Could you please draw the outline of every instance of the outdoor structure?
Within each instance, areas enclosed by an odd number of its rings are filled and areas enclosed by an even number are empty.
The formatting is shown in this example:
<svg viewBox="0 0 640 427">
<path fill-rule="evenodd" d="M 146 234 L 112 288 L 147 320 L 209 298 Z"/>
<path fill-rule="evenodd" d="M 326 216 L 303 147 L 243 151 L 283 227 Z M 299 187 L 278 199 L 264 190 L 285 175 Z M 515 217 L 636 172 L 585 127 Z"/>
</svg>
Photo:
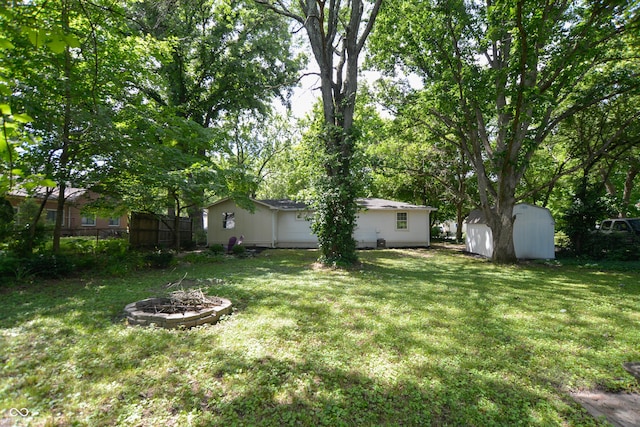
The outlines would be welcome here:
<svg viewBox="0 0 640 427">
<path fill-rule="evenodd" d="M 317 236 L 312 233 L 310 220 L 314 212 L 305 204 L 288 200 L 252 200 L 254 208 L 252 212 L 237 205 L 232 199 L 225 198 L 208 207 L 208 224 L 207 239 L 209 245 L 218 244 L 226 245 L 231 236 L 244 236 L 243 245 L 248 246 L 279 248 L 316 248 L 318 244 Z M 430 245 L 430 213 L 436 208 L 380 199 L 358 199 L 359 209 L 354 237 L 359 248 L 388 247 L 426 247 Z"/>
<path fill-rule="evenodd" d="M 513 211 L 515 218 L 513 236 L 515 251 L 518 259 L 555 259 L 554 232 L 554 221 L 548 209 L 528 204 L 516 204 Z M 492 233 L 481 210 L 474 210 L 468 216 L 466 222 L 466 251 L 488 257 L 493 255 L 493 240 Z"/>
<path fill-rule="evenodd" d="M 82 212 L 83 207 L 97 199 L 100 195 L 87 189 L 67 187 L 65 191 L 65 202 L 61 234 L 65 236 L 94 236 L 98 235 L 102 237 L 117 236 L 127 232 L 128 226 L 128 219 L 127 215 L 109 218 L 103 218 L 90 214 L 86 214 Z M 39 204 L 46 198 L 45 208 L 42 214 L 42 220 L 49 224 L 53 225 L 56 219 L 59 194 L 59 188 L 39 188 L 31 195 L 22 190 L 13 190 L 6 197 L 17 212 L 19 212 L 23 203 L 30 198 Z M 47 198 L 47 189 L 50 193 Z"/>
<path fill-rule="evenodd" d="M 133 248 L 152 248 L 156 247 L 161 248 L 174 247 L 176 240 L 175 230 L 176 228 L 176 220 L 175 216 L 162 215 L 147 213 L 133 212 L 131 215 L 131 221 L 129 233 L 129 242 Z M 179 238 L 181 247 L 189 247 L 193 245 L 193 223 L 191 218 L 178 218 L 177 225 L 179 228 L 180 234 Z"/>
</svg>

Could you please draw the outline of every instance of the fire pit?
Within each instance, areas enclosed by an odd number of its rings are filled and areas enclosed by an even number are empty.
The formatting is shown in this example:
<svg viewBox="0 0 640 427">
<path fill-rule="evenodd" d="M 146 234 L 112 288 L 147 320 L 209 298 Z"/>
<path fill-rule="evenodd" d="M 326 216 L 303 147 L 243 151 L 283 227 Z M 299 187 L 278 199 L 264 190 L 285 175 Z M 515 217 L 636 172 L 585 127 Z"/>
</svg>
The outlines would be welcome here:
<svg viewBox="0 0 640 427">
<path fill-rule="evenodd" d="M 158 327 L 170 329 L 181 328 L 188 328 L 205 324 L 216 324 L 223 315 L 231 314 L 232 305 L 229 300 L 222 298 L 205 296 L 201 290 L 180 290 L 171 293 L 170 297 L 158 298 L 150 298 L 129 304 L 124 309 L 128 325 L 151 326 L 152 324 Z"/>
</svg>

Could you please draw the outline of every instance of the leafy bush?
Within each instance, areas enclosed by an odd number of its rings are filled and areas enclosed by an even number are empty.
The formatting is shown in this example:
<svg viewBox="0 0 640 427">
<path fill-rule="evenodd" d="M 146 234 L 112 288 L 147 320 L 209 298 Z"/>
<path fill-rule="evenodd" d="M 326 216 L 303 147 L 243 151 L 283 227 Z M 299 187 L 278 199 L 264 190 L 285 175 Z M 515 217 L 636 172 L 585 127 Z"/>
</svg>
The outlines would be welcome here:
<svg viewBox="0 0 640 427">
<path fill-rule="evenodd" d="M 0 198 L 0 241 L 2 241 L 6 238 L 10 236 L 13 229 L 14 210 L 10 202 L 4 198 Z"/>
<path fill-rule="evenodd" d="M 20 275 L 20 271 L 24 268 L 24 261 L 18 257 L 9 252 L 0 251 L 0 281 L 2 281 L 2 278 L 15 277 Z"/>
<path fill-rule="evenodd" d="M 173 262 L 174 256 L 172 252 L 164 251 L 156 251 L 145 255 L 144 259 L 145 259 L 147 265 L 153 268 L 167 268 Z"/>
<path fill-rule="evenodd" d="M 39 253 L 26 259 L 25 266 L 27 271 L 34 275 L 44 278 L 58 278 L 66 276 L 70 274 L 74 271 L 74 265 L 70 258 L 64 254 L 44 253 Z"/>
<path fill-rule="evenodd" d="M 221 244 L 214 244 L 210 246 L 209 247 L 209 251 L 216 255 L 219 255 L 224 253 L 224 246 Z"/>
<path fill-rule="evenodd" d="M 35 249 L 44 247 L 44 245 L 48 237 L 48 233 L 46 227 L 41 223 L 36 224 L 34 229 L 32 224 L 27 224 L 15 230 L 13 239 L 9 243 L 10 250 L 19 255 L 27 257 L 31 255 Z"/>
<path fill-rule="evenodd" d="M 115 256 L 119 256 L 127 254 L 129 251 L 129 244 L 128 240 L 124 239 L 108 239 L 104 240 L 100 240 L 96 245 L 96 252 L 108 255 Z"/>
<path fill-rule="evenodd" d="M 232 253 L 236 256 L 243 257 L 247 255 L 247 252 L 246 247 L 245 247 L 241 245 L 234 245 L 232 249 Z"/>
<path fill-rule="evenodd" d="M 609 234 L 599 233 L 594 233 L 585 238 L 584 249 L 584 253 L 591 258 L 598 260 L 627 261 L 640 260 L 640 237 L 632 235 Z"/>
</svg>

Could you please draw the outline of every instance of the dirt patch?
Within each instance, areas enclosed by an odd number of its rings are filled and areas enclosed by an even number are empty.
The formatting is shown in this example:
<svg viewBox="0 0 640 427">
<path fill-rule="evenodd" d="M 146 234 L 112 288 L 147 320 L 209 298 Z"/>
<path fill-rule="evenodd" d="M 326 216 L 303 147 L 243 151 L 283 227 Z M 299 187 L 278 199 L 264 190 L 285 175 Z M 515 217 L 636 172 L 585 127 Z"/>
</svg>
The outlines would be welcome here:
<svg viewBox="0 0 640 427">
<path fill-rule="evenodd" d="M 610 393 L 598 391 L 590 392 L 577 392 L 571 394 L 574 400 L 583 406 L 593 417 L 601 419 L 604 418 L 615 427 L 636 427 L 640 426 L 640 394 L 624 393 Z"/>
</svg>

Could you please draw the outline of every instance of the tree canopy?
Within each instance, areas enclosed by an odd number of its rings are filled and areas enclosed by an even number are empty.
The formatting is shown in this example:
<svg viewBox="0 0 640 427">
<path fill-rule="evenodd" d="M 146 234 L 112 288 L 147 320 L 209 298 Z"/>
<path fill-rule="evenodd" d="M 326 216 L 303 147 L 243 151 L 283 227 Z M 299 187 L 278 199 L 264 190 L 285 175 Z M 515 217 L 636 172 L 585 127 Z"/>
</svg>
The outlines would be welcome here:
<svg viewBox="0 0 640 427">
<path fill-rule="evenodd" d="M 549 206 L 559 218 L 606 200 L 605 214 L 637 215 L 640 135 L 640 21 L 638 0 L 585 1 L 463 0 L 356 0 L 348 2 L 245 0 L 68 0 L 58 1 L 0 2 L 0 196 L 14 188 L 60 187 L 54 249 L 59 241 L 66 186 L 91 187 L 110 197 L 100 208 L 190 215 L 201 237 L 203 206 L 217 197 L 298 197 L 314 202 L 317 214 L 314 223 L 323 262 L 349 264 L 357 260 L 353 235 L 357 210 L 356 197 L 370 195 L 436 206 L 441 219 L 461 220 L 470 208 L 481 207 L 493 231 L 496 262 L 515 261 L 512 237 L 514 203 L 524 201 Z M 312 116 L 297 123 L 273 109 L 275 102 L 287 105 L 308 56 L 318 69 L 320 101 Z M 362 85 L 360 72 L 366 63 L 385 75 L 377 84 Z M 421 84 L 410 87 L 402 82 L 407 75 L 419 78 Z M 384 105 L 392 113 L 383 116 L 376 103 Z M 44 205 L 33 211 L 36 223 Z M 592 217 L 578 236 L 589 231 Z"/>
<path fill-rule="evenodd" d="M 510 0 L 496 1 L 399 1 L 387 1 L 382 9 L 372 47 L 378 64 L 390 73 L 398 68 L 421 75 L 430 101 L 422 112 L 438 120 L 439 137 L 458 147 L 472 163 L 477 177 L 479 203 L 493 232 L 495 261 L 512 262 L 515 258 L 512 235 L 514 206 L 519 188 L 535 154 L 545 141 L 552 137 L 562 123 L 598 104 L 608 104 L 619 98 L 638 93 L 638 60 L 627 44 L 638 32 L 637 3 L 624 1 L 600 2 L 557 2 Z M 637 109 L 618 124 L 620 130 L 635 123 L 638 113 Z M 614 140 L 610 140 L 597 149 L 604 152 Z"/>
</svg>

